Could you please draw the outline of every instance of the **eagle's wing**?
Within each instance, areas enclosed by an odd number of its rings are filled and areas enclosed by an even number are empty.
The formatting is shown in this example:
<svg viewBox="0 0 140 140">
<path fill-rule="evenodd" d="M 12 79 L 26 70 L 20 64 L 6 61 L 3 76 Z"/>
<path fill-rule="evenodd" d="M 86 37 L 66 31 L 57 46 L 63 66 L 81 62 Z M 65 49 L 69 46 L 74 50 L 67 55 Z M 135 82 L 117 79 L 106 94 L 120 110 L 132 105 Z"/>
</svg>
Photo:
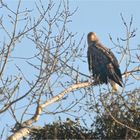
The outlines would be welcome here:
<svg viewBox="0 0 140 140">
<path fill-rule="evenodd" d="M 112 79 L 121 86 L 122 86 L 122 78 L 121 71 L 120 71 L 118 62 L 116 58 L 110 49 L 109 49 L 105 47 L 100 43 L 99 43 L 95 46 L 102 51 L 106 56 L 107 57 L 108 57 L 111 63 L 110 63 L 107 65 L 109 73 L 111 74 L 111 79 Z"/>
<path fill-rule="evenodd" d="M 110 49 L 109 49 L 105 47 L 100 43 L 98 43 L 97 42 L 96 47 L 100 50 L 105 54 L 106 54 L 106 55 L 110 60 L 113 65 L 117 68 L 119 68 L 119 66 L 118 62 L 116 58 Z"/>
</svg>

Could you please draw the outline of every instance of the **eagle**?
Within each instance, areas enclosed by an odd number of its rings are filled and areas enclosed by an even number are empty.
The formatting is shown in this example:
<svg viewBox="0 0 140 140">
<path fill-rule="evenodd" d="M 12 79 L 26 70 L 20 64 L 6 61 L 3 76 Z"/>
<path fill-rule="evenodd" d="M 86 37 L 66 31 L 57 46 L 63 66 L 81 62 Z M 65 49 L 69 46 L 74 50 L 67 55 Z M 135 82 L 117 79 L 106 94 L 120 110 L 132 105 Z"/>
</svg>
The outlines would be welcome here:
<svg viewBox="0 0 140 140">
<path fill-rule="evenodd" d="M 101 84 L 105 83 L 106 84 L 110 83 L 112 87 L 112 91 L 116 92 L 117 91 L 119 86 L 123 87 L 122 76 L 119 66 L 119 64 L 115 56 L 110 49 L 106 48 L 100 41 L 95 32 L 89 32 L 87 36 L 88 49 L 87 53 L 88 61 L 89 71 L 91 72 L 93 79 L 94 80 L 96 84 Z"/>
</svg>

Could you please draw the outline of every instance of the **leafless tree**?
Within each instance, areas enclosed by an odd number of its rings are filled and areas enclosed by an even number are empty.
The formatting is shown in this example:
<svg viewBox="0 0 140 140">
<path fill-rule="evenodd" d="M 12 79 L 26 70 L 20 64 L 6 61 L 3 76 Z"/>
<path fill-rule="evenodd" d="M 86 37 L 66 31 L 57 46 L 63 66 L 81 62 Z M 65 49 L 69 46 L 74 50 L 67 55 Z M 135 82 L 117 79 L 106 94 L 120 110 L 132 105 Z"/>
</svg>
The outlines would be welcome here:
<svg viewBox="0 0 140 140">
<path fill-rule="evenodd" d="M 136 101 L 127 103 L 128 91 L 129 84 L 137 82 L 138 83 L 140 78 L 138 76 L 140 70 L 139 66 L 140 58 L 138 52 L 140 48 L 131 49 L 129 42 L 135 36 L 136 30 L 131 30 L 133 18 L 131 18 L 129 27 L 121 15 L 121 17 L 127 31 L 126 38 L 118 38 L 116 44 L 110 36 L 110 38 L 116 49 L 121 57 L 120 62 L 123 66 L 124 86 L 120 94 L 114 95 L 109 91 L 110 87 L 102 86 L 106 88 L 98 87 L 94 87 L 94 83 L 88 75 L 83 73 L 81 66 L 86 65 L 86 49 L 83 40 L 83 34 L 81 38 L 76 33 L 72 33 L 68 28 L 71 23 L 71 18 L 77 9 L 71 10 L 69 6 L 69 2 L 64 0 L 60 1 L 59 4 L 52 1 L 45 2 L 40 0 L 35 3 L 33 8 L 29 9 L 23 7 L 24 3 L 20 0 L 18 2 L 16 10 L 13 10 L 8 4 L 1 0 L 0 3 L 1 16 L 0 21 L 0 31 L 2 35 L 0 42 L 0 110 L 0 114 L 3 115 L 4 113 L 9 114 L 10 119 L 13 119 L 14 125 L 11 126 L 11 133 L 9 137 L 10 140 L 19 139 L 29 135 L 34 127 L 36 129 L 35 122 L 41 122 L 41 117 L 46 117 L 46 124 L 47 122 L 47 116 L 53 116 L 57 114 L 68 114 L 76 118 L 77 117 L 84 121 L 84 117 L 88 115 L 92 121 L 92 113 L 97 112 L 98 108 L 96 106 L 98 100 L 100 97 L 100 103 L 106 108 L 107 101 L 114 99 L 114 96 L 118 96 L 122 103 L 126 107 L 131 108 L 130 104 L 139 103 Z M 18 56 L 17 50 L 23 45 L 24 51 L 22 56 Z M 131 129 L 140 132 L 136 128 L 130 127 L 126 124 L 118 120 L 118 123 L 120 123 Z M 101 100 L 104 95 L 111 99 L 105 100 Z M 25 52 L 30 53 L 30 57 L 26 57 Z M 94 108 L 94 111 L 89 110 L 92 104 Z M 137 106 L 133 110 L 138 111 Z M 136 95 L 131 92 L 131 96 Z M 108 109 L 109 114 L 113 116 Z M 125 42 L 127 46 L 124 46 Z M 137 53 L 132 53 L 134 51 Z"/>
</svg>

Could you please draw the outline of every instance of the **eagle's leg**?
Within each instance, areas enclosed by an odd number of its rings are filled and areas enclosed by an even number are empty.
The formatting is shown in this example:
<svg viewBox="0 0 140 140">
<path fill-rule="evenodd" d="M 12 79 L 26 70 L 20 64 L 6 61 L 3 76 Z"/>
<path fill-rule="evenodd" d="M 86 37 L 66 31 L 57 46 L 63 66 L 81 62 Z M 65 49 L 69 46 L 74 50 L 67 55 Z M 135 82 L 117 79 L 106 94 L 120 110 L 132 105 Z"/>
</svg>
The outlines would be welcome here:
<svg viewBox="0 0 140 140">
<path fill-rule="evenodd" d="M 103 83 L 100 82 L 100 78 L 99 77 L 101 76 L 98 75 L 96 75 L 93 77 L 94 81 L 94 85 L 99 85 Z"/>
<path fill-rule="evenodd" d="M 93 78 L 92 71 L 90 71 L 90 77 L 89 82 L 93 83 L 91 82 L 93 82 Z"/>
</svg>

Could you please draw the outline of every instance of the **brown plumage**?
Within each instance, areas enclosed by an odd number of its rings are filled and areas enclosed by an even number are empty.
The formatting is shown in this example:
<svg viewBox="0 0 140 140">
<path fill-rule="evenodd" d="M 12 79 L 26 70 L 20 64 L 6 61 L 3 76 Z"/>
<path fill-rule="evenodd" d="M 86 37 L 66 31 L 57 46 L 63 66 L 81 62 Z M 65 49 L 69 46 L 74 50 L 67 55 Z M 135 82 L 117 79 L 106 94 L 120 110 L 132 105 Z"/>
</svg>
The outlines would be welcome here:
<svg viewBox="0 0 140 140">
<path fill-rule="evenodd" d="M 109 82 L 113 88 L 113 91 L 117 91 L 118 90 L 118 86 L 115 84 L 117 84 L 122 87 L 122 78 L 121 71 L 120 71 L 118 62 L 116 58 L 112 52 L 111 51 L 111 50 L 105 47 L 100 43 L 99 39 L 94 32 L 90 32 L 87 37 L 88 47 L 87 55 L 88 59 L 89 70 L 92 72 L 92 77 L 93 75 L 94 80 L 100 84 L 106 83 L 107 84 Z"/>
</svg>

